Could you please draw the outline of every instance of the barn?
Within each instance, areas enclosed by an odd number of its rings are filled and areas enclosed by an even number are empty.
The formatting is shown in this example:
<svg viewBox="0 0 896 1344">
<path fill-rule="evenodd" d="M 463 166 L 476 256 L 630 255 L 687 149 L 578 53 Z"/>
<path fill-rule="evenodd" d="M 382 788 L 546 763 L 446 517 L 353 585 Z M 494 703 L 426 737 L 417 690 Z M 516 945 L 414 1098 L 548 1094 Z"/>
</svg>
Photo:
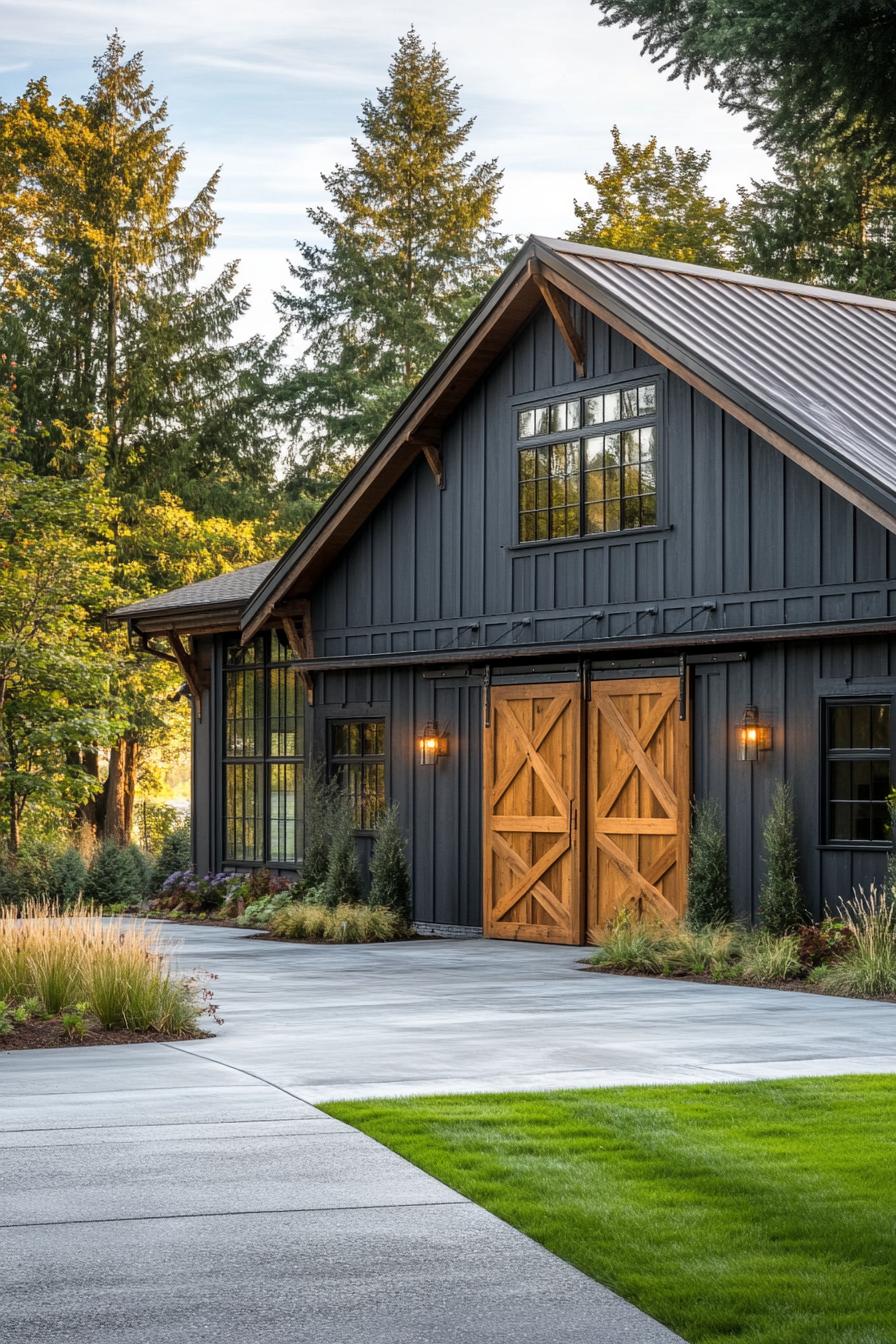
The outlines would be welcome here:
<svg viewBox="0 0 896 1344">
<path fill-rule="evenodd" d="M 593 939 L 620 908 L 668 920 L 686 909 L 689 824 L 693 799 L 716 798 L 725 817 L 735 913 L 756 918 L 762 828 L 776 782 L 793 784 L 803 882 L 815 914 L 882 874 L 888 853 L 896 642 L 896 303 L 533 236 L 307 529 L 281 558 L 121 608 L 135 644 L 178 659 L 192 698 L 194 859 L 198 870 L 302 867 L 304 766 L 315 755 L 351 794 L 359 846 L 368 851 L 378 808 L 394 799 L 407 834 L 419 929 L 579 945 Z"/>
</svg>

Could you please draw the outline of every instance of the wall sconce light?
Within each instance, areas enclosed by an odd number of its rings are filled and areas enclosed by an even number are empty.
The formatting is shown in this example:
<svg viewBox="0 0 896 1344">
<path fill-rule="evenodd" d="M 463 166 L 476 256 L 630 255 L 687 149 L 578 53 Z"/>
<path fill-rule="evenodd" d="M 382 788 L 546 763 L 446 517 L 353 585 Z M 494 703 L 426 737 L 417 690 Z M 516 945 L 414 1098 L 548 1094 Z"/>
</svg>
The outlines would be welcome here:
<svg viewBox="0 0 896 1344">
<path fill-rule="evenodd" d="M 420 765 L 434 765 L 439 757 L 448 755 L 448 742 L 447 733 L 436 724 L 428 721 L 417 740 L 418 758 Z"/>
<path fill-rule="evenodd" d="M 760 722 L 758 710 L 755 705 L 749 705 L 745 708 L 739 732 L 739 755 L 741 761 L 757 761 L 760 751 L 766 751 L 772 749 L 772 729 L 769 724 Z"/>
</svg>

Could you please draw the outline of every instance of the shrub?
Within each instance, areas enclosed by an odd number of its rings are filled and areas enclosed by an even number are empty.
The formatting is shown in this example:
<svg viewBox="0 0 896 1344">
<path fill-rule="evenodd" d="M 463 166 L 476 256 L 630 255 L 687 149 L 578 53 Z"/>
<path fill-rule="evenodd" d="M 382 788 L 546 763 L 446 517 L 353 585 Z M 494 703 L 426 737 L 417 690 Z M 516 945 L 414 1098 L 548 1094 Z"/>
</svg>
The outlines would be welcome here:
<svg viewBox="0 0 896 1344">
<path fill-rule="evenodd" d="M 243 880 L 239 875 L 227 873 L 208 874 L 200 878 L 191 870 L 171 873 L 165 880 L 159 894 L 151 904 L 155 909 L 192 915 L 216 913 L 221 909 L 234 887 L 243 885 Z"/>
<path fill-rule="evenodd" d="M 781 782 L 776 787 L 772 797 L 771 809 L 764 825 L 763 842 L 766 871 L 760 894 L 759 903 L 761 924 L 770 934 L 779 935 L 790 933 L 806 922 L 806 910 L 798 878 L 798 854 L 796 841 L 792 789 L 790 782 Z"/>
<path fill-rule="evenodd" d="M 47 903 L 32 903 L 21 911 L 9 906 L 0 911 L 0 998 L 35 1008 L 35 998 L 48 1016 L 83 1008 L 82 1017 L 89 1012 L 105 1027 L 127 1027 L 137 1030 L 153 1029 L 179 1035 L 192 1034 L 199 1014 L 214 1010 L 195 981 L 174 977 L 156 936 L 141 921 L 103 918 L 101 913 L 80 905 L 61 916 Z"/>
<path fill-rule="evenodd" d="M 338 817 L 343 804 L 337 781 L 327 779 L 326 766 L 322 758 L 314 757 L 306 765 L 304 785 L 305 806 L 304 823 L 304 854 L 302 868 L 303 881 L 310 887 L 321 887 L 326 879 L 332 842 L 334 817 Z"/>
<path fill-rule="evenodd" d="M 74 846 L 68 846 L 56 857 L 52 865 L 49 899 L 65 906 L 72 905 L 82 898 L 87 880 L 87 868 L 79 851 Z"/>
<path fill-rule="evenodd" d="M 846 922 L 825 918 L 820 925 L 802 925 L 797 930 L 799 956 L 801 964 L 807 971 L 839 959 L 846 954 L 854 943 L 854 937 Z"/>
<path fill-rule="evenodd" d="M 730 922 L 732 916 L 729 885 L 726 842 L 721 809 L 717 801 L 710 798 L 695 804 L 692 817 L 690 859 L 688 871 L 688 899 L 687 922 L 690 927 L 697 929 Z"/>
<path fill-rule="evenodd" d="M 144 889 L 141 871 L 130 847 L 121 847 L 108 840 L 97 850 L 89 868 L 84 890 L 85 899 L 92 904 L 103 906 L 122 903 L 126 906 L 136 905 L 143 898 Z"/>
<path fill-rule="evenodd" d="M 333 817 L 333 829 L 326 875 L 322 887 L 322 899 L 327 906 L 332 909 L 341 904 L 355 904 L 360 901 L 362 890 L 361 875 L 349 801 L 344 795 L 340 795 L 338 807 Z"/>
<path fill-rule="evenodd" d="M 172 826 L 163 837 L 153 874 L 153 890 L 159 891 L 167 877 L 174 872 L 182 872 L 191 867 L 192 857 L 191 825 L 189 819 L 185 819 Z"/>
<path fill-rule="evenodd" d="M 237 924 L 242 927 L 265 927 L 269 925 L 272 918 L 275 913 L 295 902 L 295 888 L 291 885 L 286 889 L 260 898 L 247 904 L 242 914 L 237 917 Z"/>
<path fill-rule="evenodd" d="M 371 905 L 393 910 L 409 922 L 412 914 L 411 893 L 411 877 L 408 863 L 405 839 L 399 824 L 397 804 L 382 810 L 378 819 L 370 870 L 370 891 L 369 900 Z"/>
<path fill-rule="evenodd" d="M 760 929 L 744 939 L 741 950 L 741 974 L 744 979 L 754 984 L 768 984 L 798 978 L 802 975 L 803 969 L 799 955 L 799 941 L 797 935 L 789 933 L 777 935 L 766 929 Z"/>
<path fill-rule="evenodd" d="M 661 971 L 669 939 L 668 930 L 663 926 L 634 920 L 628 910 L 620 911 L 608 926 L 600 946 L 602 951 L 592 959 L 593 963 L 609 969 L 657 974 Z"/>
<path fill-rule="evenodd" d="M 388 941 L 401 937 L 406 931 L 405 921 L 396 911 L 377 906 L 343 903 L 332 909 L 302 902 L 294 902 L 277 911 L 271 921 L 270 930 L 275 936 L 289 939 L 349 943 Z"/>
<path fill-rule="evenodd" d="M 890 996 L 896 994 L 896 906 L 890 894 L 872 885 L 867 894 L 861 887 L 843 907 L 843 917 L 852 939 L 852 944 L 839 960 L 823 968 L 813 979 L 825 992 L 862 997 Z"/>
</svg>

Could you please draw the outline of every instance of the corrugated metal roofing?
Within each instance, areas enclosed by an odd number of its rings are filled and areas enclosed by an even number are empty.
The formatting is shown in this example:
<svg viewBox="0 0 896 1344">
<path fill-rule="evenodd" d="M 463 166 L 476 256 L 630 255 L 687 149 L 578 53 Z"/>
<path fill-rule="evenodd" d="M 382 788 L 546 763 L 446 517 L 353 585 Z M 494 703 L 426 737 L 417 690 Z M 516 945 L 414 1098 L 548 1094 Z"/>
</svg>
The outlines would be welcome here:
<svg viewBox="0 0 896 1344">
<path fill-rule="evenodd" d="M 616 307 L 670 339 L 689 355 L 805 434 L 876 486 L 896 497 L 896 302 L 583 246 L 542 238 L 539 242 L 578 271 L 591 289 L 598 288 Z"/>
<path fill-rule="evenodd" d="M 277 561 L 269 560 L 235 570 L 216 577 L 180 587 L 117 609 L 112 616 L 126 617 L 186 609 L 193 609 L 230 603 L 241 604 L 248 600 L 274 567 Z"/>
</svg>

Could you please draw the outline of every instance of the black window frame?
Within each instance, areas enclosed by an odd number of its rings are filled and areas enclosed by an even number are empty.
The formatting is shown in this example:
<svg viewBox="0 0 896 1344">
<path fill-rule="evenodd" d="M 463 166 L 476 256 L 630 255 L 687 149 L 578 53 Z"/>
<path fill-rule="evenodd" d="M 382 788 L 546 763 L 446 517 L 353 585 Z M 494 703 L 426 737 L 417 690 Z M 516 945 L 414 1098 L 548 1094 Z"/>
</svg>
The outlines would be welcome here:
<svg viewBox="0 0 896 1344">
<path fill-rule="evenodd" d="M 862 803 L 886 807 L 884 799 L 840 799 L 835 797 L 832 787 L 832 766 L 838 763 L 887 761 L 889 768 L 889 787 L 893 788 L 893 769 L 896 758 L 896 715 L 893 696 L 882 692 L 862 695 L 831 695 L 820 700 L 820 732 L 819 829 L 822 849 L 869 852 L 885 852 L 892 848 L 892 837 L 889 832 L 886 839 L 863 839 L 835 837 L 832 832 L 832 807 L 836 804 L 855 806 Z M 832 711 L 838 708 L 850 708 L 856 706 L 885 706 L 889 712 L 888 747 L 833 747 L 832 742 Z"/>
<path fill-rule="evenodd" d="M 221 781 L 220 850 L 222 865 L 229 870 L 246 870 L 268 868 L 300 870 L 304 855 L 304 806 L 305 768 L 308 757 L 308 726 L 304 690 L 298 672 L 298 664 L 282 631 L 271 629 L 256 637 L 250 647 L 262 650 L 262 657 L 248 664 L 233 655 L 243 652 L 237 640 L 225 640 L 221 649 L 220 676 L 221 716 L 219 777 Z M 235 768 L 251 767 L 255 772 L 256 805 L 252 821 L 261 832 L 261 844 L 254 847 L 259 857 L 237 857 L 231 847 L 230 814 L 228 808 L 228 773 Z M 256 740 L 254 753 L 230 751 L 229 687 L 238 674 L 260 673 L 261 705 L 254 715 Z M 294 858 L 284 857 L 282 847 L 276 854 L 272 842 L 272 773 L 277 766 L 292 767 L 296 770 L 294 837 Z M 290 672 L 294 678 L 296 736 L 301 735 L 301 751 L 292 755 L 271 751 L 272 733 L 273 673 Z M 281 656 L 273 657 L 275 639 Z M 245 846 L 245 819 L 241 819 Z M 283 839 L 289 831 L 281 824 Z"/>
<path fill-rule="evenodd" d="M 515 522 L 514 546 L 527 547 L 631 537 L 666 527 L 664 467 L 665 383 L 661 369 L 647 367 L 619 376 L 547 389 L 513 398 L 511 402 L 513 451 L 515 456 Z M 589 473 L 585 461 L 586 440 L 633 430 L 652 428 L 654 436 L 652 462 L 654 478 L 652 495 L 641 490 L 635 497 L 623 494 L 624 463 L 620 444 L 619 526 L 594 531 L 586 528 L 586 515 L 589 502 L 586 497 L 586 477 Z M 543 508 L 522 509 L 523 471 L 523 452 L 532 449 L 549 449 L 565 445 L 576 446 L 578 453 L 576 472 L 578 499 L 574 506 L 568 505 L 568 489 L 562 506 L 551 500 L 552 481 L 563 479 L 561 473 L 548 475 L 548 498 Z M 655 405 L 653 411 L 641 415 L 605 420 L 593 425 L 585 425 L 585 401 L 593 397 L 624 393 L 651 383 L 655 391 Z M 561 406 L 572 401 L 579 401 L 579 424 L 573 428 L 521 437 L 519 432 L 520 412 Z M 549 522 L 552 508 L 576 508 L 578 519 L 578 531 L 531 537 L 523 535 L 523 518 L 545 512 Z M 653 518 L 625 525 L 625 499 L 652 499 Z M 639 471 L 648 459 L 641 458 Z M 638 513 L 644 515 L 642 503 Z"/>
<path fill-rule="evenodd" d="M 341 782 L 341 772 L 343 768 L 361 767 L 362 775 L 364 767 L 370 764 L 381 765 L 382 789 L 381 807 L 385 807 L 388 802 L 388 725 L 386 715 L 371 713 L 366 715 L 354 714 L 328 717 L 326 724 L 326 758 L 328 779 Z M 334 750 L 335 733 L 353 725 L 359 726 L 362 748 L 359 754 Z M 375 726 L 382 730 L 382 752 L 367 752 L 364 748 L 366 726 Z M 377 819 L 375 814 L 370 825 L 355 825 L 352 832 L 359 837 L 373 836 Z M 362 813 L 362 819 L 366 821 L 372 820 Z M 367 805 L 362 800 L 362 809 Z"/>
</svg>

